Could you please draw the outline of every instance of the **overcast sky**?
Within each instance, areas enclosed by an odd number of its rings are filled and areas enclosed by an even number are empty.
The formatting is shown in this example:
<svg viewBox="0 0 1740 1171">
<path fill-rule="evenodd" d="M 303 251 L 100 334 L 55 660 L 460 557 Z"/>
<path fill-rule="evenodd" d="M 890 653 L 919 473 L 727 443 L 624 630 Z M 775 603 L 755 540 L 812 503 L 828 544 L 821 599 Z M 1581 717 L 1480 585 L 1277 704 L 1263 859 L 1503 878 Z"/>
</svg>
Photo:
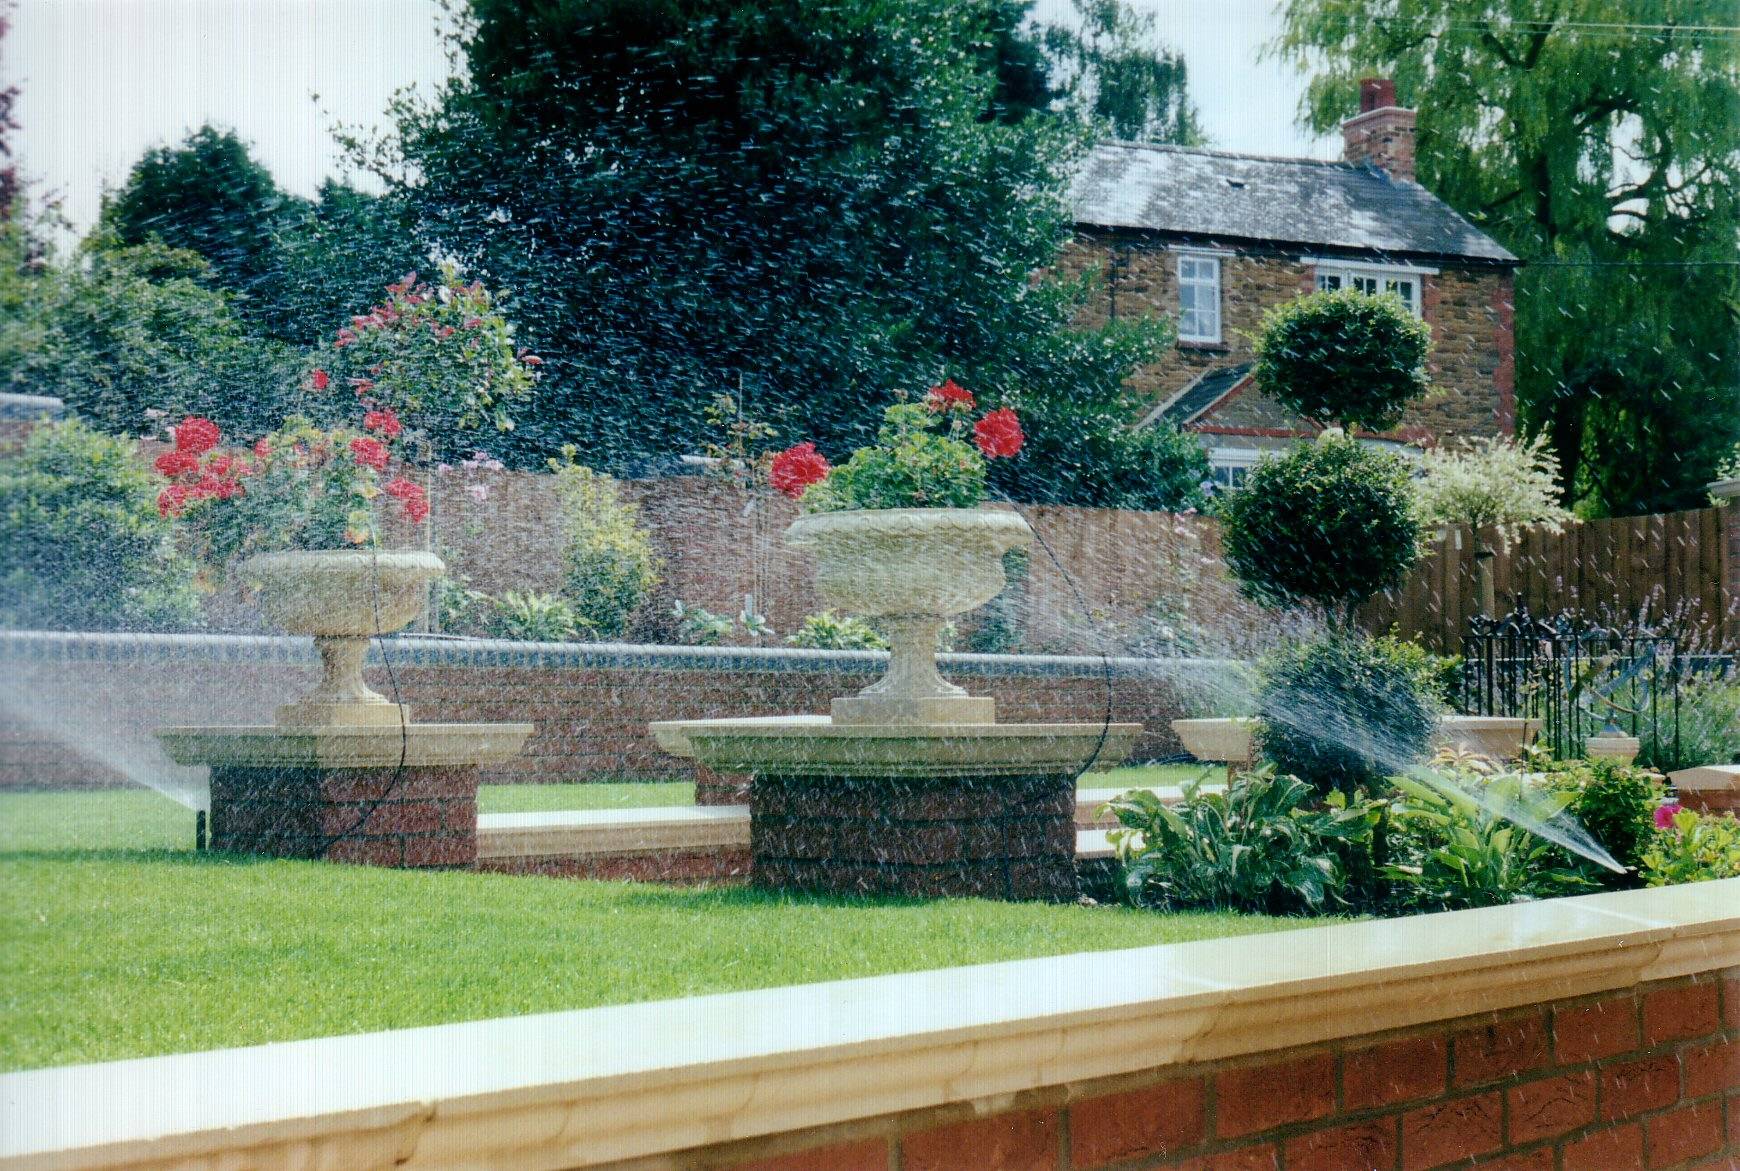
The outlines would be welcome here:
<svg viewBox="0 0 1740 1171">
<path fill-rule="evenodd" d="M 83 229 L 94 219 L 103 187 L 118 184 L 143 150 L 178 140 L 205 122 L 237 130 L 288 190 L 307 195 L 341 167 L 331 129 L 334 122 L 378 126 L 391 93 L 408 84 L 428 90 L 447 74 L 433 0 L 18 0 L 13 29 L 4 42 L 3 77 L 20 87 L 18 159 L 26 175 L 65 196 L 68 215 Z M 1333 157 L 1339 143 L 1306 135 L 1294 126 L 1303 80 L 1289 68 L 1256 61 L 1257 51 L 1275 30 L 1271 0 L 1136 0 L 1158 14 L 1162 38 L 1185 55 L 1204 128 L 1218 148 L 1261 153 Z M 1054 21 L 1070 13 L 1068 0 L 1040 0 L 1035 15 Z"/>
</svg>

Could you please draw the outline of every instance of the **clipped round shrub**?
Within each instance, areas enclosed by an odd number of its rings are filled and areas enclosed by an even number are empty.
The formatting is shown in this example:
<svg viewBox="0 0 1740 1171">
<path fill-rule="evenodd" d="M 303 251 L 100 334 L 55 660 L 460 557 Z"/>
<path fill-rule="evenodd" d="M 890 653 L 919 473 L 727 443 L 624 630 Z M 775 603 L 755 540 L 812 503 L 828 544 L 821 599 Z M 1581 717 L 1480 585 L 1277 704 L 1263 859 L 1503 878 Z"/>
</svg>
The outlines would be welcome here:
<svg viewBox="0 0 1740 1171">
<path fill-rule="evenodd" d="M 1430 685 L 1409 656 L 1399 653 L 1394 643 L 1347 635 L 1335 635 L 1283 649 L 1265 663 L 1258 705 L 1260 745 L 1279 773 L 1295 775 L 1324 794 L 1336 790 L 1352 795 L 1357 788 L 1379 793 L 1387 777 L 1404 771 L 1426 757 L 1442 711 Z"/>
<path fill-rule="evenodd" d="M 1225 558 L 1244 594 L 1269 607 L 1315 606 L 1331 620 L 1351 624 L 1353 609 L 1376 593 L 1399 585 L 1420 554 L 1421 529 L 1408 470 L 1400 458 L 1341 437 L 1326 436 L 1313 443 L 1297 444 L 1278 457 L 1262 460 L 1249 474 L 1244 486 L 1222 498 L 1220 517 Z"/>
<path fill-rule="evenodd" d="M 1429 389 L 1426 361 L 1431 331 L 1393 295 L 1371 295 L 1350 289 L 1310 294 L 1280 305 L 1267 314 L 1255 348 L 1254 379 L 1265 394 L 1304 417 L 1320 424 L 1383 431 L 1398 424 L 1407 405 Z"/>
<path fill-rule="evenodd" d="M 622 500 L 615 480 L 573 461 L 572 449 L 566 450 L 564 460 L 552 460 L 567 538 L 564 554 L 563 595 L 572 606 L 577 620 L 597 638 L 616 638 L 626 631 L 631 617 L 659 582 L 660 563 L 647 533 L 639 523 L 637 507 Z"/>
<path fill-rule="evenodd" d="M 161 483 L 142 462 L 131 439 L 106 435 L 75 419 L 36 425 L 17 454 L 0 460 L 0 591 L 0 627 L 71 630 L 137 630 L 179 628 L 196 624 L 200 611 L 194 564 L 175 550 L 173 522 L 160 514 L 156 502 Z"/>
</svg>

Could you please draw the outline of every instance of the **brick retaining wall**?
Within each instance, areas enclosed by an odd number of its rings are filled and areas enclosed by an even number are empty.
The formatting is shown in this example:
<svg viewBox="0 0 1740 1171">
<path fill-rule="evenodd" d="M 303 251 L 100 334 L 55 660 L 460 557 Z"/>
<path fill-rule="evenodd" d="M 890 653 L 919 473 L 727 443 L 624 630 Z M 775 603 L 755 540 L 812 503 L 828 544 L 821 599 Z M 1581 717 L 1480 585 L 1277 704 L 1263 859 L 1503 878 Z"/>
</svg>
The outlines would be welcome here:
<svg viewBox="0 0 1740 1171">
<path fill-rule="evenodd" d="M 370 684 L 390 695 L 394 681 L 417 721 L 532 721 L 537 729 L 519 760 L 484 771 L 484 784 L 641 779 L 692 780 L 695 767 L 660 751 L 645 730 L 652 720 L 825 712 L 830 696 L 852 693 L 879 674 L 886 656 L 874 653 L 465 641 L 392 638 L 372 654 Z M 198 774 L 167 764 L 152 738 L 153 728 L 177 724 L 269 723 L 274 706 L 313 683 L 317 668 L 309 639 L 238 635 L 119 635 L 0 632 L 0 789 L 105 787 L 125 784 L 127 767 L 174 779 L 173 787 L 199 787 Z M 1180 751 L 1168 723 L 1182 712 L 1180 693 L 1192 678 L 1212 678 L 1232 666 L 1222 661 L 963 655 L 944 657 L 944 669 L 974 693 L 994 695 L 1004 722 L 1134 722 L 1147 727 L 1135 757 L 1148 760 Z"/>
<path fill-rule="evenodd" d="M 1417 1171 L 1450 1166 L 1510 1171 L 1614 1171 L 1740 1167 L 1740 969 L 1723 974 L 1653 983 L 1626 992 L 1552 1001 L 1517 1010 L 1220 1063 L 1158 1069 L 1149 1074 L 1029 1093 L 987 1117 L 960 1107 L 927 1110 L 836 1128 L 826 1143 L 806 1145 L 802 1136 L 783 1136 L 778 1154 L 750 1154 L 746 1146 L 689 1152 L 676 1166 L 744 1171 L 1009 1171 L 1083 1171 L 1111 1167 L 1166 1171 Z"/>
</svg>

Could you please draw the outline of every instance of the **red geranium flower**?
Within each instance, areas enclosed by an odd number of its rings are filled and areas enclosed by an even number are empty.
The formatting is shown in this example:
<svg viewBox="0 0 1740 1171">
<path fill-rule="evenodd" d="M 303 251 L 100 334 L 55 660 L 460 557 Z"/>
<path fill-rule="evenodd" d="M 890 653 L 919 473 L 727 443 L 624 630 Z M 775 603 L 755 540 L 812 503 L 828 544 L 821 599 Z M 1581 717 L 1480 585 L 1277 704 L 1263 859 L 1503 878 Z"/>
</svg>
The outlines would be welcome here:
<svg viewBox="0 0 1740 1171">
<path fill-rule="evenodd" d="M 327 389 L 330 379 L 327 373 L 322 369 L 316 368 L 311 375 L 311 384 L 314 390 L 319 391 L 323 391 Z"/>
<path fill-rule="evenodd" d="M 350 440 L 349 449 L 358 464 L 378 471 L 384 469 L 388 463 L 389 455 L 387 447 L 375 439 L 365 436 L 359 436 Z"/>
<path fill-rule="evenodd" d="M 931 410 L 940 412 L 955 408 L 970 410 L 975 406 L 975 399 L 971 392 L 960 386 L 951 379 L 946 379 L 943 384 L 933 387 L 928 393 L 926 401 Z"/>
<path fill-rule="evenodd" d="M 421 522 L 429 515 L 430 507 L 428 500 L 421 495 L 415 497 L 404 499 L 402 506 L 405 515 L 411 522 Z"/>
<path fill-rule="evenodd" d="M 1020 451 L 1024 442 L 1024 437 L 1017 414 L 1009 407 L 987 413 L 974 427 L 974 440 L 981 451 L 987 458 L 1012 457 Z"/>
<path fill-rule="evenodd" d="M 194 497 L 211 497 L 227 500 L 234 496 L 241 487 L 236 480 L 226 478 L 209 471 L 201 475 L 191 490 Z"/>
<path fill-rule="evenodd" d="M 192 495 L 191 490 L 184 485 L 169 485 L 158 494 L 157 507 L 160 515 L 166 517 L 179 516 L 185 508 Z"/>
<path fill-rule="evenodd" d="M 402 500 L 424 497 L 424 489 L 416 483 L 400 476 L 387 483 L 383 490 L 388 495 Z"/>
<path fill-rule="evenodd" d="M 215 455 L 208 460 L 206 466 L 209 471 L 219 476 L 228 476 L 235 461 L 231 455 Z"/>
<path fill-rule="evenodd" d="M 772 461 L 769 478 L 772 487 L 793 499 L 801 497 L 807 487 L 826 478 L 830 470 L 829 462 L 817 451 L 813 442 L 804 442 L 775 455 Z"/>
<path fill-rule="evenodd" d="M 399 436 L 402 431 L 402 425 L 395 411 L 389 408 L 378 410 L 372 410 L 365 413 L 364 424 L 366 430 L 379 432 L 391 438 Z"/>
<path fill-rule="evenodd" d="M 197 456 L 187 451 L 178 450 L 162 453 L 154 462 L 155 469 L 166 478 L 173 478 L 178 475 L 198 470 L 199 461 Z"/>
<path fill-rule="evenodd" d="M 218 427 L 208 419 L 196 416 L 187 418 L 174 428 L 176 451 L 199 455 L 217 446 L 221 439 L 221 433 Z"/>
</svg>

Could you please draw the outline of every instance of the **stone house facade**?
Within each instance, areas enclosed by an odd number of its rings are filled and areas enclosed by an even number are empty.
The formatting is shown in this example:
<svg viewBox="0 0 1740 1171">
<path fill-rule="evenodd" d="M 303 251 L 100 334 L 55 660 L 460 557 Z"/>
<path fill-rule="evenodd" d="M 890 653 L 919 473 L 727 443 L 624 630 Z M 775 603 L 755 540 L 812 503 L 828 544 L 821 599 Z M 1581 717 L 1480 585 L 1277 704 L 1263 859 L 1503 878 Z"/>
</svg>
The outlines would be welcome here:
<svg viewBox="0 0 1740 1171">
<path fill-rule="evenodd" d="M 1130 384 L 1154 402 L 1143 424 L 1164 419 L 1201 436 L 1221 485 L 1234 486 L 1262 453 L 1314 434 L 1316 429 L 1262 394 L 1249 377 L 1252 345 L 1266 311 L 1304 292 L 1352 285 L 1372 292 L 1393 292 L 1431 327 L 1433 393 L 1412 408 L 1394 432 L 1367 438 L 1381 444 L 1432 444 L 1460 437 L 1511 433 L 1514 425 L 1513 273 L 1519 261 L 1414 180 L 1414 111 L 1396 107 L 1393 82 L 1370 78 L 1362 84 L 1361 113 L 1344 124 L 1345 158 L 1338 162 L 1263 157 L 1175 147 L 1113 143 L 1096 146 L 1072 189 L 1077 231 L 1060 264 L 1068 275 L 1097 274 L 1096 291 L 1082 314 L 1092 324 L 1137 314 L 1167 316 L 1178 325 L 1178 341 L 1168 358 L 1139 372 Z"/>
</svg>

